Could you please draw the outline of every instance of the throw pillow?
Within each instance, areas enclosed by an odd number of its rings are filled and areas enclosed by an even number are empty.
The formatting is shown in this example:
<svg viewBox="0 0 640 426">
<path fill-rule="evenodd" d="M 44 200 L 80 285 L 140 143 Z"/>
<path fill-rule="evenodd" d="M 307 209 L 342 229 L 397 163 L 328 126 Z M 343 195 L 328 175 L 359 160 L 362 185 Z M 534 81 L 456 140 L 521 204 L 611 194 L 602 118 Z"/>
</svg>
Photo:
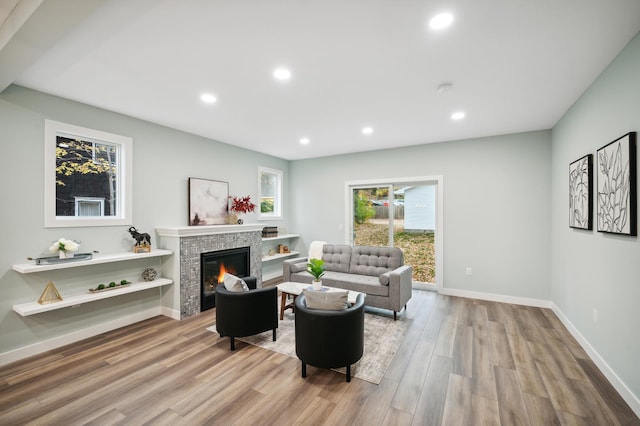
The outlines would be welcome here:
<svg viewBox="0 0 640 426">
<path fill-rule="evenodd" d="M 248 292 L 249 289 L 246 283 L 240 278 L 228 273 L 225 273 L 223 282 L 226 289 L 231 292 Z"/>
<path fill-rule="evenodd" d="M 313 241 L 310 245 L 308 256 L 308 259 L 322 259 L 323 253 L 323 246 L 327 243 L 324 241 Z"/>
<path fill-rule="evenodd" d="M 299 263 L 296 263 L 292 265 L 291 266 L 291 273 L 295 273 L 299 272 L 306 271 L 307 267 L 307 262 L 303 262 Z"/>
<path fill-rule="evenodd" d="M 380 275 L 379 280 L 380 284 L 386 286 L 390 285 L 389 284 L 391 271 L 390 271 Z"/>
<path fill-rule="evenodd" d="M 316 291 L 305 289 L 303 292 L 307 307 L 311 309 L 336 310 L 345 310 L 348 306 L 348 291 L 340 291 L 330 292 Z"/>
</svg>

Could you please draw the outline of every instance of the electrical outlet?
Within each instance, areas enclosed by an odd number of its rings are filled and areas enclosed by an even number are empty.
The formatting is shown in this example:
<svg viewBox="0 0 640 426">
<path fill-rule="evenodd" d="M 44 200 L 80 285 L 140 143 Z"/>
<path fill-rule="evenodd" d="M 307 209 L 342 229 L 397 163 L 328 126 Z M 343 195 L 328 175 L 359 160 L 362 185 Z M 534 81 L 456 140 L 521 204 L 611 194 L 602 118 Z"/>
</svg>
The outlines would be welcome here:
<svg viewBox="0 0 640 426">
<path fill-rule="evenodd" d="M 595 307 L 593 310 L 593 322 L 596 323 L 598 322 L 598 311 Z"/>
<path fill-rule="evenodd" d="M 472 274 L 472 268 L 470 267 L 466 267 L 466 274 L 467 276 L 471 276 Z"/>
</svg>

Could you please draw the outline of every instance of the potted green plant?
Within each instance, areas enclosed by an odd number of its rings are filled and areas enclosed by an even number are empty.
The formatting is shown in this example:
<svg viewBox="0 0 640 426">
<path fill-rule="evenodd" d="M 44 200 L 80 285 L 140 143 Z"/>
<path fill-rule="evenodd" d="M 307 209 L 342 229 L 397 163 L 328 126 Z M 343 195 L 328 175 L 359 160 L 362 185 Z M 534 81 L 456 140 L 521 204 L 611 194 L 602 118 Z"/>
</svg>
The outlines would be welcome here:
<svg viewBox="0 0 640 426">
<path fill-rule="evenodd" d="M 307 266 L 307 270 L 314 278 L 312 284 L 314 290 L 320 290 L 322 286 L 322 283 L 320 279 L 325 273 L 325 262 L 322 260 L 313 258 L 308 260 Z"/>
</svg>

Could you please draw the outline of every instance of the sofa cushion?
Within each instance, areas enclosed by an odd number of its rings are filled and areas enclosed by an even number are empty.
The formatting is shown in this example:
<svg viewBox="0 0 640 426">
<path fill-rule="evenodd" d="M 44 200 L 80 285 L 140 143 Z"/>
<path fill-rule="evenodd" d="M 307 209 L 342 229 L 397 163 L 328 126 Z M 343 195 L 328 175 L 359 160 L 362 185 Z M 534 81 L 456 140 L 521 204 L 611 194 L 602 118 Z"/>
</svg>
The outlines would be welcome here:
<svg viewBox="0 0 640 426">
<path fill-rule="evenodd" d="M 331 287 L 346 289 L 347 290 L 361 292 L 367 294 L 388 297 L 389 295 L 389 287 L 380 284 L 378 277 L 344 273 L 336 272 L 326 272 L 322 279 L 323 285 Z"/>
<path fill-rule="evenodd" d="M 345 272 L 345 273 L 349 272 L 349 263 L 351 256 L 352 250 L 351 246 L 345 245 L 333 245 L 325 244 L 323 247 L 323 254 L 322 259 L 325 263 L 325 271 Z"/>
<path fill-rule="evenodd" d="M 343 310 L 348 308 L 348 291 L 334 291 L 330 292 L 326 291 L 316 291 L 305 289 L 303 292 L 305 298 L 306 306 L 311 309 L 336 310 Z"/>
<path fill-rule="evenodd" d="M 402 250 L 396 247 L 355 246 L 352 250 L 351 258 L 348 272 L 355 274 L 374 276 L 378 277 L 382 274 L 397 268 L 403 265 L 403 254 Z"/>
</svg>

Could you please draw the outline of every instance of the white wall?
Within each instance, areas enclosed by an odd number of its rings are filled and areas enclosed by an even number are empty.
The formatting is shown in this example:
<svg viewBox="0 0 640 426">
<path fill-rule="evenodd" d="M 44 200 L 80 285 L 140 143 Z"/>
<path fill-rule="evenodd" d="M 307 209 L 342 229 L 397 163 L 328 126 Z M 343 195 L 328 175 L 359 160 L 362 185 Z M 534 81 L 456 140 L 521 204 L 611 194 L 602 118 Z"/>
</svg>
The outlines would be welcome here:
<svg viewBox="0 0 640 426">
<path fill-rule="evenodd" d="M 640 243 L 637 237 L 614 236 L 593 231 L 582 231 L 568 228 L 568 164 L 589 153 L 594 154 L 594 173 L 596 150 L 627 132 L 640 130 L 640 34 L 635 37 L 554 128 L 552 135 L 552 299 L 559 309 L 602 359 L 638 398 L 640 394 L 640 340 L 638 330 L 640 322 Z M 598 322 L 593 321 L 593 309 L 598 310 Z M 594 212 L 597 205 L 594 197 Z"/>
<path fill-rule="evenodd" d="M 550 234 L 550 131 L 540 131 L 520 134 L 426 145 L 298 161 L 291 163 L 292 210 L 299 213 L 292 218 L 291 229 L 303 235 L 305 248 L 314 240 L 323 240 L 333 243 L 345 243 L 345 181 L 442 175 L 444 183 L 444 288 L 504 295 L 548 301 L 551 297 L 549 258 Z M 466 276 L 466 267 L 473 268 L 473 276 Z"/>
<path fill-rule="evenodd" d="M 78 273 L 89 273 L 96 281 L 113 277 L 133 278 L 148 264 L 136 261 L 94 268 L 76 268 L 72 271 L 23 275 L 11 270 L 13 264 L 26 262 L 26 258 L 46 255 L 51 242 L 62 236 L 82 241 L 82 251 L 98 250 L 103 253 L 121 252 L 128 248 L 131 241 L 126 226 L 118 227 L 47 229 L 43 228 L 43 149 L 44 122 L 45 118 L 132 137 L 134 162 L 133 191 L 133 223 L 140 231 L 152 233 L 154 245 L 158 241 L 153 232 L 156 227 L 186 226 L 188 222 L 187 178 L 195 177 L 227 181 L 232 195 L 251 195 L 255 201 L 258 196 L 258 165 L 283 170 L 285 174 L 284 196 L 288 197 L 288 161 L 261 154 L 56 97 L 12 85 L 0 95 L 0 135 L 1 145 L 0 166 L 0 233 L 2 241 L 0 247 L 0 354 L 50 339 L 134 317 L 140 312 L 154 312 L 159 309 L 159 290 L 152 290 L 91 303 L 75 309 L 65 309 L 23 318 L 11 310 L 11 305 L 37 300 L 50 278 L 63 295 L 88 289 L 96 283 L 86 283 L 86 277 L 77 277 Z M 250 214 L 244 220 L 248 223 L 256 221 L 256 215 Z M 286 225 L 284 221 L 272 223 L 277 226 Z M 287 208 L 284 219 L 290 215 Z"/>
</svg>

